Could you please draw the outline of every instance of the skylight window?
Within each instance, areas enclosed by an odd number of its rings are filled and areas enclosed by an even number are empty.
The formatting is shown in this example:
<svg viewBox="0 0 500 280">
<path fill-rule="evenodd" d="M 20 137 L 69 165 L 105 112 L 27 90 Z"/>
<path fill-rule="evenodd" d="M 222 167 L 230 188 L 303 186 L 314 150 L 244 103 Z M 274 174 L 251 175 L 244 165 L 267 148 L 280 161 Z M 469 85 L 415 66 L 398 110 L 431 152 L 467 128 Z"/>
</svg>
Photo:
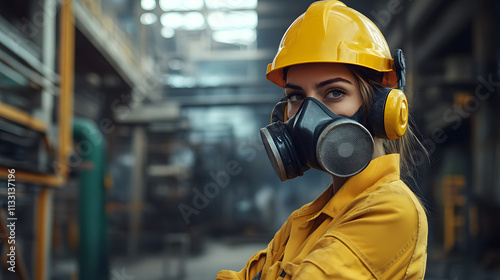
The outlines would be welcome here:
<svg viewBox="0 0 500 280">
<path fill-rule="evenodd" d="M 184 15 L 184 28 L 187 30 L 200 30 L 204 28 L 205 26 L 205 18 L 201 13 L 197 12 L 189 12 Z"/>
<path fill-rule="evenodd" d="M 202 9 L 204 5 L 203 0 L 160 0 L 159 3 L 160 8 L 164 11 L 198 11 Z"/>
<path fill-rule="evenodd" d="M 212 36 L 213 40 L 219 42 L 229 44 L 248 45 L 252 43 L 256 40 L 257 35 L 255 29 L 247 29 L 243 30 L 227 30 L 213 31 Z"/>
<path fill-rule="evenodd" d="M 160 21 L 163 26 L 173 28 L 171 29 L 176 29 L 181 27 L 183 25 L 183 21 L 184 19 L 182 14 L 175 12 L 171 12 L 173 13 L 165 13 L 161 15 Z"/>
<path fill-rule="evenodd" d="M 175 30 L 173 28 L 167 27 L 163 26 L 165 27 L 162 27 L 161 32 L 161 36 L 168 39 L 169 38 L 170 38 L 174 37 L 175 33 Z"/>
<path fill-rule="evenodd" d="M 196 30 L 200 30 L 205 28 L 205 19 L 203 15 L 199 12 L 190 12 L 186 13 L 170 12 L 171 13 L 166 13 L 161 16 L 160 21 L 164 27 L 168 27 L 173 29 Z"/>
<path fill-rule="evenodd" d="M 257 6 L 257 0 L 205 0 L 205 5 L 210 9 L 255 9 Z"/>
<path fill-rule="evenodd" d="M 256 28 L 258 23 L 258 17 L 256 11 L 231 11 L 227 12 L 213 12 L 208 15 L 207 20 L 210 27 L 214 30 L 242 29 L 249 29 Z"/>
<path fill-rule="evenodd" d="M 140 22 L 145 25 L 149 25 L 154 24 L 157 20 L 157 16 L 153 13 L 143 13 L 140 18 Z"/>
<path fill-rule="evenodd" d="M 141 6 L 143 10 L 152 12 L 142 14 L 140 19 L 142 24 L 150 25 L 159 20 L 162 26 L 161 31 L 161 35 L 165 38 L 172 38 L 180 30 L 202 30 L 208 27 L 212 30 L 212 38 L 214 41 L 231 44 L 248 45 L 256 41 L 256 28 L 258 24 L 258 16 L 256 11 L 258 0 L 141 0 Z M 158 6 L 165 12 L 160 16 L 153 13 Z"/>
<path fill-rule="evenodd" d="M 156 7 L 156 1 L 154 0 L 141 0 L 141 5 L 142 9 L 147 10 L 154 10 Z"/>
</svg>

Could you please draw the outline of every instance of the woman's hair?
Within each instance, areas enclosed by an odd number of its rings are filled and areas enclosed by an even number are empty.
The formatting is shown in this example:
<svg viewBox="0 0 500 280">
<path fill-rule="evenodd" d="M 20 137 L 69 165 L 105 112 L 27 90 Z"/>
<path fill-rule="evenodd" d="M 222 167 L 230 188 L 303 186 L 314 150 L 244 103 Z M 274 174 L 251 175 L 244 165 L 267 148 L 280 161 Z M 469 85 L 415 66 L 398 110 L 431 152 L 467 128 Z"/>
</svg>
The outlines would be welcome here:
<svg viewBox="0 0 500 280">
<path fill-rule="evenodd" d="M 394 153 L 399 153 L 401 157 L 400 167 L 403 174 L 407 178 L 415 181 L 415 177 L 413 175 L 417 168 L 417 160 L 415 150 L 414 148 L 421 149 L 426 156 L 428 155 L 426 149 L 415 134 L 414 124 L 411 118 L 409 116 L 409 122 L 405 133 L 401 138 L 393 140 L 386 139 L 382 139 L 384 149 L 387 154 Z M 381 83 L 382 75 L 378 72 L 363 67 L 352 65 L 346 65 L 353 74 L 358 83 L 363 102 L 363 110 L 364 116 L 369 116 L 375 89 L 382 87 Z"/>
</svg>

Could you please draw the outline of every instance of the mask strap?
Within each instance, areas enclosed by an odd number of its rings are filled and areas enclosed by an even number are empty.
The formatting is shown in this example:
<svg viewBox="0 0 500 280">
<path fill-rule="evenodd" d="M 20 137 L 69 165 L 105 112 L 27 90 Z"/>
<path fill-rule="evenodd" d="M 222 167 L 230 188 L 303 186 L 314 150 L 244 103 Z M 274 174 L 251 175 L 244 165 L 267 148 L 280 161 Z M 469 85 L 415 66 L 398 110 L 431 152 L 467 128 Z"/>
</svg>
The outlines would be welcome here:
<svg viewBox="0 0 500 280">
<path fill-rule="evenodd" d="M 356 110 L 355 114 L 348 118 L 353 120 L 357 122 L 362 124 L 362 125 L 366 126 L 368 124 L 365 124 L 366 120 L 363 111 L 363 105 L 361 105 L 357 111 Z"/>
<path fill-rule="evenodd" d="M 396 49 L 394 53 L 394 57 L 395 71 L 397 76 L 398 82 L 398 88 L 403 92 L 403 88 L 406 84 L 406 67 L 405 60 L 402 49 Z"/>
<path fill-rule="evenodd" d="M 287 107 L 287 102 L 286 97 L 283 97 L 274 107 L 272 111 L 271 118 L 271 123 L 277 122 L 279 121 L 284 123 L 285 122 L 288 120 L 287 113 L 286 115 Z"/>
</svg>

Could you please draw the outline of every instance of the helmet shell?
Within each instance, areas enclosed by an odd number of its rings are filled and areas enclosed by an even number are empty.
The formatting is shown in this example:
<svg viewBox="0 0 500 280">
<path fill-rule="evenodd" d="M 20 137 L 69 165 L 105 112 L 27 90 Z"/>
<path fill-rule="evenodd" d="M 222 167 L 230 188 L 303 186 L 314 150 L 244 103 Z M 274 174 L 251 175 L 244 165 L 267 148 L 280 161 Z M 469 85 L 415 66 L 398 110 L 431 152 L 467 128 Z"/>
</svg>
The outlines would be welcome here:
<svg viewBox="0 0 500 280">
<path fill-rule="evenodd" d="M 283 69 L 289 66 L 306 63 L 343 63 L 361 66 L 383 73 L 382 85 L 386 87 L 395 87 L 397 83 L 397 78 L 389 47 L 383 35 L 374 23 L 362 14 L 339 1 L 320 1 L 312 3 L 309 8 L 292 23 L 285 33 L 280 43 L 278 51 L 272 63 L 268 64 L 266 78 L 280 87 L 285 87 Z"/>
</svg>

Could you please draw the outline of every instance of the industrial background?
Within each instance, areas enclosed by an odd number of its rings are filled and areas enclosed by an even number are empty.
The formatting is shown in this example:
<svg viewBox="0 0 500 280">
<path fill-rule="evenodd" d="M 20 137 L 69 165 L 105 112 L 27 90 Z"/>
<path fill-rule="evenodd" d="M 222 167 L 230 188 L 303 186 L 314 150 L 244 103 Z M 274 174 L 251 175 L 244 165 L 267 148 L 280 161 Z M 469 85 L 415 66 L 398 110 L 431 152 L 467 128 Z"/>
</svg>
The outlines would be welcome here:
<svg viewBox="0 0 500 280">
<path fill-rule="evenodd" d="M 273 172 L 260 140 L 259 129 L 268 124 L 271 110 L 284 93 L 265 79 L 266 66 L 273 59 L 282 36 L 292 21 L 304 11 L 312 1 L 265 0 L 19 0 L 0 2 L 0 279 L 42 280 L 85 279 L 213 279 L 220 269 L 239 270 L 253 253 L 263 248 L 292 211 L 315 198 L 329 185 L 330 176 L 318 171 L 308 171 L 304 177 L 281 183 Z M 426 279 L 500 279 L 500 41 L 500 2 L 484 0 L 345 0 L 346 4 L 358 10 L 374 21 L 385 35 L 391 49 L 402 48 L 407 58 L 408 82 L 406 89 L 415 123 L 430 154 L 430 160 L 416 150 L 419 161 L 414 180 L 408 182 L 427 207 L 430 230 Z M 11 271 L 11 242 L 15 240 L 15 272 Z M 15 207 L 9 208 L 10 196 L 15 196 Z"/>
</svg>

